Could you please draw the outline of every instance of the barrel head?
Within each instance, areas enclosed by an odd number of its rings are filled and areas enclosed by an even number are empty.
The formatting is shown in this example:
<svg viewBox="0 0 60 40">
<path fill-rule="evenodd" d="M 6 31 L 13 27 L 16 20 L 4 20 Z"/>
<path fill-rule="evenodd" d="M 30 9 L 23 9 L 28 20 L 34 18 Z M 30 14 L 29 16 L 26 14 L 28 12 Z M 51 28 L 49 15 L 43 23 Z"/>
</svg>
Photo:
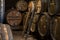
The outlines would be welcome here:
<svg viewBox="0 0 60 40">
<path fill-rule="evenodd" d="M 56 9 L 56 5 L 55 0 L 50 0 L 50 3 L 49 8 L 50 6 L 49 11 L 50 13 L 48 14 L 53 15 L 55 13 Z"/>
<path fill-rule="evenodd" d="M 19 25 L 21 23 L 22 17 L 21 13 L 16 10 L 10 10 L 12 11 L 8 12 L 6 17 L 7 23 L 11 25 L 12 26 Z"/>
<path fill-rule="evenodd" d="M 46 35 L 47 29 L 47 21 L 46 23 L 47 19 L 47 17 L 48 16 L 45 15 L 41 16 L 41 17 L 38 24 L 38 31 L 39 33 L 42 37 Z"/>
<path fill-rule="evenodd" d="M 28 6 L 27 7 L 27 2 L 22 0 L 20 2 L 19 0 L 16 4 L 16 6 L 17 10 L 24 11 L 26 11 Z"/>
</svg>

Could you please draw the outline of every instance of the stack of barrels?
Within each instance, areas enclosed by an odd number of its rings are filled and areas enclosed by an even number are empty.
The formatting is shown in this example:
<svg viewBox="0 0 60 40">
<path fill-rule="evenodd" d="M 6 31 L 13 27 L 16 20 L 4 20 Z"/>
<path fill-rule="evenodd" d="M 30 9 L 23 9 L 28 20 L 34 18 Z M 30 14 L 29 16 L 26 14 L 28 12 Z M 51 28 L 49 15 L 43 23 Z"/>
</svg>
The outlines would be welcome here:
<svg viewBox="0 0 60 40">
<path fill-rule="evenodd" d="M 24 17 L 23 16 L 25 13 L 26 15 L 27 8 L 28 6 L 26 5 L 28 5 L 26 1 L 22 0 L 20 0 L 16 3 L 15 7 L 17 8 L 14 8 L 14 7 L 10 9 L 6 12 L 6 16 L 5 17 L 7 22 L 11 27 L 12 25 L 12 29 L 20 29 L 18 28 L 22 29 L 24 27 L 19 26 L 24 23 L 21 23 L 24 21 L 22 21 Z"/>
<path fill-rule="evenodd" d="M 60 40 L 59 36 L 60 37 L 60 31 L 59 28 L 60 28 L 60 25 L 59 24 L 60 24 L 60 15 L 59 14 L 60 14 L 60 9 L 59 9 L 60 8 L 60 5 L 59 4 L 60 4 L 60 0 L 35 0 L 36 1 L 32 0 L 28 2 L 24 0 L 19 0 L 16 4 L 15 6 L 16 8 L 13 8 L 9 10 L 6 12 L 7 14 L 6 14 L 6 20 L 8 24 L 12 27 L 16 29 L 17 27 L 19 28 L 22 27 L 22 28 L 25 33 L 26 29 L 29 28 L 29 31 L 34 32 L 38 29 L 38 32 L 41 37 L 42 40 L 44 39 L 44 37 L 49 33 L 49 35 L 51 36 L 52 39 L 54 40 Z M 8 27 L 10 26 L 2 24 L 1 26 L 3 26 L 1 27 L 2 30 L 2 32 L 4 32 L 2 33 L 2 36 L 6 36 L 7 38 L 2 38 L 7 40 L 11 38 L 8 38 L 8 36 L 10 36 L 11 31 L 9 31 L 9 28 Z M 3 31 L 6 30 L 5 27 L 7 28 L 7 31 Z M 31 24 L 28 23 L 31 21 Z M 34 14 L 32 18 L 32 14 Z M 3 35 L 3 33 L 6 35 Z M 29 25 L 31 26 L 29 27 Z M 21 26 L 21 25 L 23 25 Z M 7 32 L 5 33 L 5 32 Z M 3 28 L 2 27 L 3 27 Z M 15 28 L 16 27 L 16 28 Z M 9 33 L 10 32 L 10 33 Z M 7 34 L 8 34 L 8 35 Z M 43 39 L 42 38 L 43 38 Z M 48 38 L 47 39 L 48 39 Z"/>
<path fill-rule="evenodd" d="M 50 23 L 50 34 L 53 40 L 60 40 L 59 36 L 60 37 L 59 33 L 60 35 L 60 29 L 59 31 L 60 26 L 59 28 L 60 24 L 59 26 L 60 22 L 60 14 L 59 16 L 60 12 L 60 9 L 59 11 L 60 6 L 59 3 L 60 5 L 60 0 L 50 0 L 50 5 L 48 6 L 50 6 L 49 10 L 49 14 L 51 14 L 52 15 Z"/>
</svg>

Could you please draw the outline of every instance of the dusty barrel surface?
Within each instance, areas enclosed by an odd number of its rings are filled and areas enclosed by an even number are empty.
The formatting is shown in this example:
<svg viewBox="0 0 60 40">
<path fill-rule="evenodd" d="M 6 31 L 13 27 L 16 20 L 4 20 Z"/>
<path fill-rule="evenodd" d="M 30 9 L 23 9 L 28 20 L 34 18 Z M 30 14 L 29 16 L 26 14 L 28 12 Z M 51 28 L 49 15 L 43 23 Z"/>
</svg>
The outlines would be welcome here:
<svg viewBox="0 0 60 40">
<path fill-rule="evenodd" d="M 13 40 L 13 38 L 11 30 L 9 25 L 5 24 L 1 24 L 0 28 L 1 26 L 1 33 L 2 31 L 1 36 L 2 40 Z"/>
<path fill-rule="evenodd" d="M 60 16 L 55 16 L 57 17 L 53 18 L 52 25 L 50 28 L 51 36 L 53 40 L 60 40 Z"/>
<path fill-rule="evenodd" d="M 60 8 L 59 10 L 60 6 L 60 0 L 49 0 L 49 5 L 48 9 L 50 13 L 48 14 L 52 15 L 60 13 Z"/>
<path fill-rule="evenodd" d="M 45 15 L 42 15 L 39 20 L 38 25 L 38 31 L 41 37 L 44 37 L 47 33 L 48 28 L 49 26 L 48 27 L 50 19 L 46 18 L 49 16 Z"/>
<path fill-rule="evenodd" d="M 24 11 L 26 11 L 28 6 L 26 5 L 28 5 L 26 1 L 21 0 L 17 2 L 16 5 L 17 10 Z"/>
<path fill-rule="evenodd" d="M 7 23 L 11 25 L 11 26 L 15 26 L 16 24 L 16 26 L 20 24 L 22 20 L 22 16 L 20 12 L 16 10 L 10 10 L 10 12 L 8 12 L 6 17 Z"/>
</svg>

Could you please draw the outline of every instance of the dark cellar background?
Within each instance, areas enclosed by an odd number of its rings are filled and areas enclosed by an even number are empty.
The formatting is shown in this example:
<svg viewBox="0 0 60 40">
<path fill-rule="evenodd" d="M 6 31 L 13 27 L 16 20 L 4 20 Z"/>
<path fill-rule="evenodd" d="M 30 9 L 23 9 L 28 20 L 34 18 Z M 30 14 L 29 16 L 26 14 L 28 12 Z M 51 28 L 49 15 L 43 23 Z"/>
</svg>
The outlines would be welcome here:
<svg viewBox="0 0 60 40">
<path fill-rule="evenodd" d="M 16 2 L 20 0 L 5 0 L 5 15 L 6 17 L 6 13 L 9 9 L 14 8 L 15 8 Z M 37 30 L 36 31 L 32 33 L 31 31 L 30 34 L 32 35 L 36 38 L 38 39 L 36 40 L 41 40 L 42 39 Z M 47 33 L 43 40 L 48 40 L 52 40 L 49 32 L 47 32 Z M 3 23 L 7 23 L 6 20 L 6 18 L 5 18 Z M 26 0 L 24 0 L 28 2 L 30 1 Z M 37 24 L 36 27 L 37 29 Z M 17 29 L 16 31 L 18 31 Z M 49 39 L 47 39 L 47 38 L 48 38 Z"/>
</svg>

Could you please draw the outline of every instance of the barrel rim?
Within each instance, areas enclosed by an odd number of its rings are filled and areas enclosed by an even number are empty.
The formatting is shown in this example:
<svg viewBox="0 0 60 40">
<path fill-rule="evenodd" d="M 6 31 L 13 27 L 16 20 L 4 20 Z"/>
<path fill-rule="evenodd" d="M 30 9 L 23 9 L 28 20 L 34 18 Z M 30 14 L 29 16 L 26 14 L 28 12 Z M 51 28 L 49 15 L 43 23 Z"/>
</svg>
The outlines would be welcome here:
<svg viewBox="0 0 60 40">
<path fill-rule="evenodd" d="M 45 34 L 42 34 L 39 30 L 40 30 L 40 26 L 38 26 L 38 31 L 41 36 L 44 37 L 46 35 L 48 31 L 47 30 L 48 30 L 47 23 L 46 24 L 46 31 Z M 46 15 L 43 15 L 40 17 L 44 16 L 46 17 Z M 38 19 L 40 20 L 42 18 Z M 39 24 L 38 23 L 38 25 L 39 25 Z"/>
</svg>

